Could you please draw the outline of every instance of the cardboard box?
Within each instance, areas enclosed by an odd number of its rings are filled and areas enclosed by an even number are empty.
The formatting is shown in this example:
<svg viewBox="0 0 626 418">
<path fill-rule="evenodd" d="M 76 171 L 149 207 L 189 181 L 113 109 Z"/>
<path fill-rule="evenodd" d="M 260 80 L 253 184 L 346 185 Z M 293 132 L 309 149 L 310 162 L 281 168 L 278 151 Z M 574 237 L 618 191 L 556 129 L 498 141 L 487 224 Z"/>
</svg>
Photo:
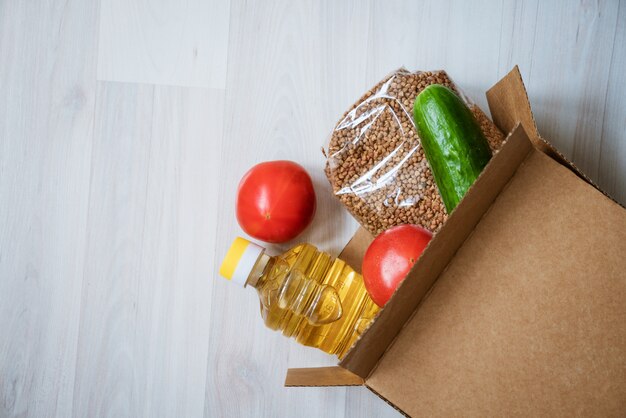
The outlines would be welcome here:
<svg viewBox="0 0 626 418">
<path fill-rule="evenodd" d="M 411 416 L 555 416 L 624 416 L 626 412 L 626 210 L 606 196 L 538 134 L 519 71 L 515 68 L 486 93 L 494 122 L 510 136 L 436 236 L 383 310 L 337 367 L 288 370 L 285 386 L 364 385 L 401 412 Z M 361 228 L 339 256 L 358 269 L 364 252 L 373 237 Z"/>
</svg>

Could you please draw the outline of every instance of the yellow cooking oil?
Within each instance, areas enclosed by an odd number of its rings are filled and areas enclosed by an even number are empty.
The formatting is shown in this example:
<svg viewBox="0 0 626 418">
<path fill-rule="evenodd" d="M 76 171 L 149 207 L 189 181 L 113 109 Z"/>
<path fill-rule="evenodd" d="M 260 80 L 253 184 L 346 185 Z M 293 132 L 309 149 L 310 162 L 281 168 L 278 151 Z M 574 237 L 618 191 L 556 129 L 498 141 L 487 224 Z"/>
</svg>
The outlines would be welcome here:
<svg viewBox="0 0 626 418">
<path fill-rule="evenodd" d="M 319 349 L 342 358 L 371 322 L 379 310 L 366 291 L 362 277 L 343 261 L 321 251 L 309 244 L 299 244 L 278 257 L 265 254 L 265 249 L 242 238 L 237 238 L 233 243 L 220 269 L 220 274 L 228 279 L 239 284 L 256 288 L 260 301 L 261 316 L 269 328 L 282 331 L 283 335 L 295 338 L 299 343 Z"/>
</svg>

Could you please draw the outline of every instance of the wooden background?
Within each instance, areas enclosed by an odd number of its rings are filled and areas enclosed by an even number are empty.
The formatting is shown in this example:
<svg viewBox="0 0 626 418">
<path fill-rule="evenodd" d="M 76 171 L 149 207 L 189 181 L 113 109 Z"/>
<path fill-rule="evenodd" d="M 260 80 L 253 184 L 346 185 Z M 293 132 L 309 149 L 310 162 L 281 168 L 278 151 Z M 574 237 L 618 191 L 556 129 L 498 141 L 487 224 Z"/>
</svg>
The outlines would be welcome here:
<svg viewBox="0 0 626 418">
<path fill-rule="evenodd" d="M 393 69 L 445 69 L 481 106 L 486 106 L 484 91 L 518 63 L 524 76 L 541 132 L 615 198 L 626 204 L 626 1 L 373 1 L 64 0 L 34 1 L 0 0 L 0 417 L 126 417 L 279 416 L 324 417 L 397 416 L 397 412 L 364 388 L 284 389 L 282 385 L 287 367 L 335 364 L 331 356 L 302 347 L 263 327 L 254 291 L 237 288 L 216 275 L 218 265 L 232 239 L 241 232 L 233 216 L 234 194 L 239 177 L 254 163 L 274 158 L 300 161 L 315 178 L 319 207 L 313 226 L 300 238 L 336 254 L 357 226 L 332 197 L 322 171 L 324 161 L 320 151 L 338 117 L 364 91 Z"/>
</svg>

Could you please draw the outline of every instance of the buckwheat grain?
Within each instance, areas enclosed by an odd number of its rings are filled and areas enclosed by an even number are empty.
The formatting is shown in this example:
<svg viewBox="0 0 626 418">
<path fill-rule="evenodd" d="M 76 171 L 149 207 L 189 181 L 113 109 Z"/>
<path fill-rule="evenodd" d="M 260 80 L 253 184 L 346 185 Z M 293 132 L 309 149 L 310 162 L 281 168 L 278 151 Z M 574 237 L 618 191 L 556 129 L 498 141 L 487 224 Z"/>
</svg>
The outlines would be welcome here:
<svg viewBox="0 0 626 418">
<path fill-rule="evenodd" d="M 403 69 L 395 72 L 365 93 L 337 124 L 330 140 L 327 155 L 326 173 L 334 192 L 356 219 L 367 229 L 375 235 L 392 226 L 409 223 L 420 225 L 434 232 L 438 231 L 447 218 L 447 214 L 418 138 L 412 117 L 413 105 L 416 96 L 429 84 L 442 84 L 458 92 L 456 87 L 444 71 L 411 73 Z M 498 151 L 504 140 L 504 136 L 477 105 L 470 104 L 470 108 L 478 121 L 493 151 Z"/>
</svg>

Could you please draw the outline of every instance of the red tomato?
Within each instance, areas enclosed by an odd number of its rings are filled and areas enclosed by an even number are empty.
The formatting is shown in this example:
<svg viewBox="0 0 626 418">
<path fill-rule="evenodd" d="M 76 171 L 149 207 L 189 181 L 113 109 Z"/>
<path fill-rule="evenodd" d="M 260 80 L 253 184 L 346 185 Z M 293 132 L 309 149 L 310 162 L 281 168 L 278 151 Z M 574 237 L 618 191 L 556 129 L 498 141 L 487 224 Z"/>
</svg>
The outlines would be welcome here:
<svg viewBox="0 0 626 418">
<path fill-rule="evenodd" d="M 290 161 L 271 161 L 258 164 L 251 168 L 241 179 L 238 190 L 236 209 L 237 220 L 244 231 L 251 236 L 263 241 L 273 243 L 279 243 L 291 240 L 303 231 L 312 221 L 316 208 L 316 197 L 311 179 L 302 166 Z"/>
<path fill-rule="evenodd" d="M 369 246 L 364 256 L 362 268 L 365 285 L 372 299 L 378 306 L 383 307 L 391 297 L 398 285 L 402 282 L 433 236 L 431 232 L 417 225 L 400 225 L 391 228 L 379 234 Z"/>
</svg>

